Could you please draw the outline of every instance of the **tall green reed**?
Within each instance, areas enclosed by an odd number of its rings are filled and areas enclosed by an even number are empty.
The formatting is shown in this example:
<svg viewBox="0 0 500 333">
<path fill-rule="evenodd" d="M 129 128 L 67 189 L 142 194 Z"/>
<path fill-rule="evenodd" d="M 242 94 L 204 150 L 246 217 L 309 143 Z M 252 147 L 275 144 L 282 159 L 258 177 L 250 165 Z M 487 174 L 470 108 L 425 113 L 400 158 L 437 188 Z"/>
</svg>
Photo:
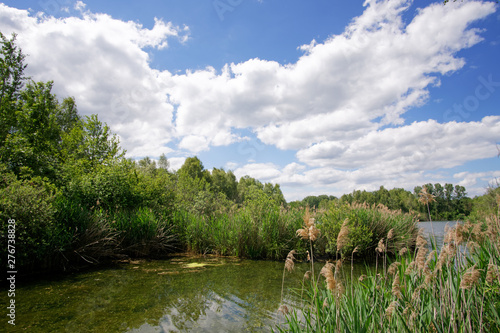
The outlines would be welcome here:
<svg viewBox="0 0 500 333">
<path fill-rule="evenodd" d="M 500 250 L 500 221 L 498 216 L 490 216 L 481 221 L 469 222 L 448 229 L 441 249 L 437 249 L 433 241 L 430 247 L 421 236 L 416 242 L 415 252 L 403 247 L 394 257 L 383 254 L 389 265 L 387 271 L 382 274 L 370 269 L 356 281 L 348 280 L 345 276 L 335 275 L 333 281 L 331 274 L 332 264 L 327 263 L 324 268 L 325 281 L 311 287 L 305 297 L 305 306 L 288 314 L 286 324 L 275 328 L 279 331 L 286 332 L 475 332 L 500 332 L 500 325 Z M 339 288 L 338 277 L 344 284 L 351 284 L 347 289 Z"/>
</svg>

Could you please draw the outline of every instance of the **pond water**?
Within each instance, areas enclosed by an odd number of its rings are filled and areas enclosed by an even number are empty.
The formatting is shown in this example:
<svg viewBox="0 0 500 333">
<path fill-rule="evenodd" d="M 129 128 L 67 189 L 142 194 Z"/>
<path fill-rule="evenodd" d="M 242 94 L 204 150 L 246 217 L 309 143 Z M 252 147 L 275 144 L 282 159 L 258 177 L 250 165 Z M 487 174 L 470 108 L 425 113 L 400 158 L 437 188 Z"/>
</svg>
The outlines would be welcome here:
<svg viewBox="0 0 500 333">
<path fill-rule="evenodd" d="M 277 311 L 281 303 L 281 288 L 284 262 L 254 261 L 229 258 L 179 256 L 168 260 L 146 261 L 135 261 L 119 264 L 113 267 L 34 282 L 19 286 L 16 291 L 16 326 L 14 331 L 41 332 L 244 332 L 268 331 L 278 323 L 283 321 L 283 315 Z M 304 274 L 311 266 L 306 263 L 296 263 L 294 272 L 285 274 L 284 304 L 298 306 L 301 298 L 297 296 Z M 2 292 L 0 298 L 5 305 L 7 293 Z M 324 263 L 317 263 L 314 271 L 318 272 Z M 363 268 L 357 265 L 356 274 Z M 350 276 L 350 265 L 347 272 Z"/>
<path fill-rule="evenodd" d="M 456 225 L 457 221 L 433 221 L 431 222 L 427 221 L 425 222 L 419 222 L 419 226 L 423 229 L 424 235 L 428 241 L 430 248 L 431 239 L 435 238 L 436 243 L 436 247 L 439 249 L 442 247 L 445 234 L 445 228 L 447 224 L 450 228 Z M 434 237 L 431 236 L 434 235 Z"/>
<path fill-rule="evenodd" d="M 13 332 L 251 332 L 268 331 L 284 319 L 282 314 L 277 314 L 281 301 L 281 290 L 284 262 L 243 260 L 232 258 L 178 256 L 167 260 L 145 261 L 135 261 L 117 264 L 107 268 L 59 277 L 54 277 L 18 285 L 16 291 L 16 325 Z M 284 303 L 290 306 L 300 306 L 300 289 L 304 273 L 310 268 L 310 264 L 298 262 L 293 273 L 286 272 L 285 281 Z M 442 244 L 446 222 L 437 221 L 432 224 L 438 245 Z M 354 266 L 354 277 L 364 273 L 365 264 L 359 263 Z M 420 222 L 428 238 L 431 233 L 430 222 Z M 351 267 L 347 262 L 344 266 L 344 276 L 351 276 Z M 8 301 L 6 292 L 2 291 L 0 298 L 2 305 Z M 325 263 L 317 263 L 315 269 L 316 275 Z"/>
</svg>

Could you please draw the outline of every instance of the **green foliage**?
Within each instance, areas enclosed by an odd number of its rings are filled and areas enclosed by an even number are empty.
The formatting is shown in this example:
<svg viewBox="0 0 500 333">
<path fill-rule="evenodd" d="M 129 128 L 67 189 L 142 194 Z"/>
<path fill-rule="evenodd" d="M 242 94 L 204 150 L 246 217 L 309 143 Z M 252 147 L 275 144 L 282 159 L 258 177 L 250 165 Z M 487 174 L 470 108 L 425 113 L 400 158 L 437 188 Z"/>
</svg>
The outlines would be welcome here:
<svg viewBox="0 0 500 333">
<path fill-rule="evenodd" d="M 54 187 L 49 183 L 39 177 L 37 177 L 27 180 L 19 180 L 12 172 L 8 172 L 3 164 L 0 164 L 0 237 L 2 244 L 0 255 L 2 262 L 7 259 L 7 224 L 9 219 L 14 219 L 16 223 L 15 242 L 17 267 L 25 266 L 42 266 L 46 260 L 45 256 L 52 253 L 53 249 L 54 236 L 56 236 L 54 215 L 55 211 L 53 204 L 54 200 Z"/>
<path fill-rule="evenodd" d="M 173 250 L 176 236 L 171 233 L 171 229 L 165 218 L 156 214 L 152 209 L 142 208 L 133 210 L 120 210 L 114 213 L 112 217 L 107 217 L 110 226 L 120 234 L 120 244 L 124 253 L 134 256 L 149 257 L 160 256 Z"/>
<path fill-rule="evenodd" d="M 386 240 L 391 229 L 392 235 L 391 239 L 387 241 L 387 251 L 395 253 L 404 247 L 408 247 L 412 246 L 418 232 L 417 220 L 413 215 L 396 211 L 392 211 L 381 205 L 375 207 L 366 205 L 356 204 L 348 204 L 332 203 L 328 210 L 317 215 L 318 227 L 326 238 L 327 242 L 326 251 L 332 255 L 337 254 L 338 242 L 338 236 L 345 221 L 347 232 L 346 244 L 342 246 L 340 253 L 342 256 L 351 254 L 357 246 L 357 255 L 364 256 L 372 256 L 376 253 L 374 250 L 381 238 Z"/>
<path fill-rule="evenodd" d="M 221 169 L 213 168 L 211 175 L 211 180 L 212 188 L 215 192 L 222 193 L 231 201 L 237 201 L 238 195 L 237 185 L 237 181 L 235 176 L 233 172 L 231 171 L 226 172 L 225 170 Z"/>
<path fill-rule="evenodd" d="M 116 162 L 110 165 L 97 166 L 93 172 L 74 175 L 66 185 L 64 193 L 73 200 L 88 208 L 95 206 L 99 206 L 107 210 L 112 210 L 125 207 L 133 207 L 136 202 L 133 189 L 136 181 L 132 167 L 126 161 Z"/>
<path fill-rule="evenodd" d="M 11 40 L 7 39 L 0 31 L 1 46 L 0 53 L 0 148 L 4 145 L 6 139 L 12 128 L 16 126 L 16 111 L 20 93 L 24 83 L 25 78 L 23 74 L 27 65 L 24 64 L 25 56 L 19 48 L 15 44 L 16 35 L 13 33 Z"/>
<path fill-rule="evenodd" d="M 236 256 L 254 259 L 282 259 L 291 248 L 298 248 L 305 252 L 304 248 L 294 236 L 296 231 L 302 225 L 302 212 L 297 210 L 283 210 L 278 206 L 268 206 L 267 209 L 258 210 L 261 214 L 257 214 L 248 207 L 231 211 L 214 216 L 198 215 L 186 212 L 176 212 L 172 223 L 181 243 L 185 244 L 185 249 L 189 251 L 203 254 L 210 253 L 219 255 Z"/>
<path fill-rule="evenodd" d="M 61 131 L 57 123 L 55 111 L 58 105 L 56 98 L 51 92 L 52 86 L 52 82 L 44 83 L 36 83 L 32 82 L 27 84 L 26 88 L 19 93 L 19 98 L 17 102 L 17 108 L 14 112 L 15 116 L 9 132 L 4 140 L 0 149 L 3 162 L 18 176 L 22 168 L 29 168 L 34 176 L 47 177 L 53 181 L 56 177 L 57 169 L 59 165 L 59 155 L 58 146 L 60 139 Z"/>
<path fill-rule="evenodd" d="M 415 212 L 419 212 L 419 219 L 428 220 L 427 206 L 418 203 L 419 194 L 423 187 L 417 185 L 412 193 L 401 188 L 396 188 L 388 190 L 381 186 L 379 190 L 371 192 L 357 190 L 349 194 L 345 194 L 340 198 L 340 202 L 350 204 L 356 202 L 371 205 L 376 205 L 381 204 L 392 210 L 400 210 L 406 213 Z M 464 187 L 459 185 L 445 184 L 444 187 L 439 183 L 433 184 L 428 183 L 424 185 L 428 192 L 434 197 L 436 201 L 429 205 L 431 215 L 434 220 L 464 220 L 472 212 L 472 200 L 466 196 L 466 191 Z"/>
<path fill-rule="evenodd" d="M 133 196 L 135 199 L 136 205 L 140 207 L 147 207 L 159 212 L 170 211 L 174 210 L 175 192 L 176 185 L 174 176 L 168 172 L 166 168 L 156 168 L 154 161 L 147 165 L 136 167 L 132 172 L 133 174 L 132 179 L 135 184 L 133 188 Z"/>
<path fill-rule="evenodd" d="M 396 255 L 393 262 L 388 270 L 374 270 L 367 267 L 367 274 L 360 277 L 359 281 L 355 281 L 342 270 L 333 269 L 331 264 L 327 264 L 321 271 L 321 275 L 325 278 L 325 282 L 312 281 L 304 286 L 304 307 L 285 312 L 287 322 L 275 328 L 283 332 L 499 332 L 500 312 L 500 251 L 500 221 L 498 215 L 492 215 L 481 221 L 473 222 L 487 225 L 487 231 L 476 230 L 471 238 L 477 240 L 477 243 L 465 243 L 461 232 L 468 227 L 460 224 L 449 231 L 442 249 L 428 253 L 427 243 L 418 245 L 415 254 L 408 252 L 403 255 Z"/>
<path fill-rule="evenodd" d="M 500 200 L 500 185 L 496 184 L 498 185 L 489 187 L 484 195 L 477 197 L 473 199 L 473 216 L 476 218 L 480 218 L 492 215 L 499 214 Z"/>
<path fill-rule="evenodd" d="M 85 172 L 91 172 L 103 165 L 107 165 L 124 157 L 125 153 L 120 147 L 118 138 L 115 134 L 111 134 L 109 126 L 99 121 L 97 115 L 91 115 L 90 117 L 86 117 L 85 121 L 76 120 L 71 129 L 63 136 L 61 146 L 63 162 L 70 168 L 72 173 Z"/>
</svg>

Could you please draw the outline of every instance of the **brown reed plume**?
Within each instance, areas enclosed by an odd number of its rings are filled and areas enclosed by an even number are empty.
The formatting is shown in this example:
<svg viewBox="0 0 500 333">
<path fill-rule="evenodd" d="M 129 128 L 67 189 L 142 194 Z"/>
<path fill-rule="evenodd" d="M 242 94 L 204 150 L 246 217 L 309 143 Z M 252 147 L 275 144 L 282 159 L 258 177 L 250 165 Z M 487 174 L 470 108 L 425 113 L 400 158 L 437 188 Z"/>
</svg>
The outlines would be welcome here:
<svg viewBox="0 0 500 333">
<path fill-rule="evenodd" d="M 337 252 L 340 252 L 342 255 L 342 249 L 346 246 L 348 245 L 349 239 L 349 228 L 347 224 L 348 224 L 348 218 L 346 218 L 343 223 L 337 237 Z"/>
<path fill-rule="evenodd" d="M 286 260 L 285 259 L 285 264 L 283 272 L 282 282 L 281 299 L 281 303 L 283 303 L 283 297 L 284 283 L 285 273 L 286 269 L 290 274 L 293 271 L 294 267 L 294 261 L 295 259 L 294 254 L 296 254 L 296 250 L 291 250 L 288 254 Z M 281 305 L 285 307 L 283 309 L 279 308 L 282 310 L 287 309 L 285 310 L 288 311 L 288 310 L 285 305 Z M 284 310 L 282 312 L 285 314 Z"/>
<path fill-rule="evenodd" d="M 386 308 L 385 314 L 388 319 L 391 320 L 394 313 L 396 309 L 397 303 L 396 301 L 392 301 L 387 309 Z"/>
<path fill-rule="evenodd" d="M 427 187 L 426 188 L 425 185 L 419 193 L 419 202 L 427 206 L 428 213 L 429 219 L 431 225 L 431 229 L 434 242 L 435 243 L 436 243 L 435 239 L 435 235 L 432 222 L 430 211 L 429 204 L 436 201 L 435 196 L 428 192 Z"/>
<path fill-rule="evenodd" d="M 315 220 L 310 215 L 309 207 L 306 207 L 304 216 L 303 218 L 304 224 L 303 228 L 297 230 L 296 232 L 297 236 L 305 240 L 309 240 L 310 248 L 310 254 L 311 272 L 312 280 L 315 281 L 314 272 L 314 260 L 313 243 L 320 235 L 320 230 L 316 228 L 315 224 Z M 314 291 L 316 294 L 316 287 Z M 309 257 L 309 252 L 308 255 Z"/>
<path fill-rule="evenodd" d="M 401 292 L 401 285 L 399 277 L 399 273 L 396 273 L 392 285 L 392 295 L 398 299 L 401 299 L 403 296 Z"/>
<path fill-rule="evenodd" d="M 331 291 L 332 293 L 335 289 L 336 287 L 336 281 L 335 279 L 333 270 L 334 266 L 331 262 L 327 262 L 323 267 L 320 272 L 320 274 L 324 277 L 327 284 L 327 289 Z"/>
<path fill-rule="evenodd" d="M 480 272 L 476 269 L 476 265 L 474 265 L 471 267 L 463 274 L 460 286 L 461 289 L 471 289 L 478 281 L 480 276 Z"/>
<path fill-rule="evenodd" d="M 380 239 L 378 244 L 375 250 L 376 250 L 377 255 L 376 256 L 376 271 L 377 273 L 378 263 L 378 255 L 382 253 L 385 253 L 386 249 L 386 247 L 384 243 L 384 238 Z M 384 275 L 385 273 L 385 254 L 384 256 Z"/>
<path fill-rule="evenodd" d="M 396 261 L 390 264 L 387 273 L 390 275 L 395 275 L 397 273 L 397 269 L 401 264 L 401 263 Z"/>
<path fill-rule="evenodd" d="M 486 282 L 490 284 L 490 285 L 497 281 L 500 283 L 500 277 L 499 268 L 497 265 L 490 263 L 488 265 L 486 277 Z"/>
</svg>

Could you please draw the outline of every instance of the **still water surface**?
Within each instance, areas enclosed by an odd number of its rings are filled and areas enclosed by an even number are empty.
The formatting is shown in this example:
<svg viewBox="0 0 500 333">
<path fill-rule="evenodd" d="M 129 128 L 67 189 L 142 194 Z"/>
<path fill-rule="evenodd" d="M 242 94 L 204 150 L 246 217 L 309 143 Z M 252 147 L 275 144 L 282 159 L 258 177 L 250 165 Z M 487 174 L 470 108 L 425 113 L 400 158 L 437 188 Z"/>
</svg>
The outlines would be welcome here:
<svg viewBox="0 0 500 333">
<path fill-rule="evenodd" d="M 197 257 L 178 256 L 168 260 L 148 261 L 134 261 L 103 269 L 19 285 L 16 291 L 16 326 L 13 332 L 251 332 L 268 331 L 284 318 L 277 311 L 281 303 L 281 287 L 284 262 L 242 260 L 231 258 Z M 310 266 L 306 263 L 296 263 L 294 272 L 285 274 L 284 304 L 300 306 L 300 289 L 303 276 Z M 434 233 L 438 244 L 442 243 L 446 222 L 433 222 Z M 420 222 L 426 236 L 431 234 L 430 222 Z M 354 276 L 364 272 L 365 264 L 356 264 Z M 6 293 L 2 292 L 0 298 L 4 305 L 7 300 Z M 350 264 L 345 264 L 346 275 L 350 277 Z M 318 273 L 324 263 L 318 263 L 314 270 Z"/>
<path fill-rule="evenodd" d="M 18 287 L 16 293 L 17 314 L 15 331 L 38 332 L 219 332 L 267 331 L 284 317 L 276 312 L 280 305 L 283 262 L 242 260 L 229 258 L 177 257 L 169 260 L 147 261 L 136 261 L 120 264 L 110 268 L 70 275 L 60 279 L 43 280 Z M 309 265 L 305 263 L 298 263 L 293 273 L 286 273 L 284 303 L 296 306 L 299 299 L 289 288 L 300 288 L 302 277 Z M 1 299 L 4 305 L 6 293 L 2 293 Z"/>
<path fill-rule="evenodd" d="M 444 238 L 446 225 L 447 225 L 451 228 L 456 225 L 457 221 L 437 221 L 429 222 L 419 222 L 419 227 L 423 229 L 424 236 L 425 236 L 429 243 L 430 248 L 430 242 L 434 237 L 436 242 L 436 246 L 438 249 L 442 247 Z"/>
</svg>

